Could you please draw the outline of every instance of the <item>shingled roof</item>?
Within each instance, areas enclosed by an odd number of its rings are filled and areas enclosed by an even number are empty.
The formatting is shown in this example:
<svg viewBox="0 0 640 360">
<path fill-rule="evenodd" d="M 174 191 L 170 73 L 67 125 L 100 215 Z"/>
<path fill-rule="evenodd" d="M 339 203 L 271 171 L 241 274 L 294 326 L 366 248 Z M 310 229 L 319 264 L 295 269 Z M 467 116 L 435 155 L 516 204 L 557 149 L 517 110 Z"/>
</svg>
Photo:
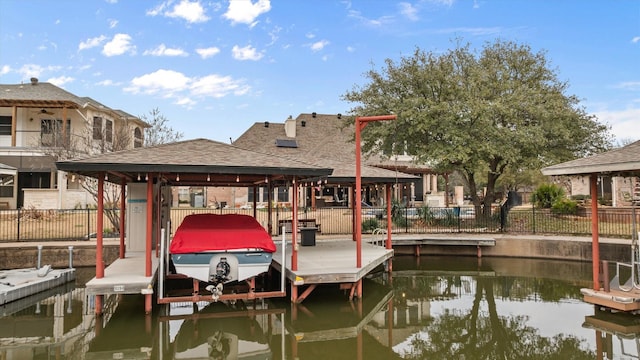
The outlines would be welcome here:
<svg viewBox="0 0 640 360">
<path fill-rule="evenodd" d="M 246 149 L 256 149 L 260 151 L 280 156 L 286 156 L 315 164 L 319 166 L 335 169 L 333 173 L 328 180 L 333 183 L 353 183 L 355 178 L 355 152 L 353 119 L 349 119 L 333 114 L 301 114 L 295 119 L 290 119 L 283 123 L 272 123 L 266 122 L 256 123 L 232 143 L 235 146 Z M 361 175 L 363 183 L 413 182 L 419 179 L 415 176 L 405 173 L 373 166 L 375 163 L 363 158 L 363 163 Z M 288 140 L 295 141 L 295 148 L 290 144 L 278 146 L 278 140 Z M 295 137 L 288 136 L 286 126 L 295 126 Z"/>
<path fill-rule="evenodd" d="M 583 175 L 595 173 L 604 173 L 616 176 L 640 176 L 640 140 L 626 146 L 588 157 L 574 160 L 547 167 L 542 169 L 543 175 Z"/>
<path fill-rule="evenodd" d="M 275 180 L 296 176 L 298 178 L 320 178 L 330 175 L 332 170 L 301 161 L 237 147 L 232 145 L 205 139 L 195 139 L 156 146 L 119 151 L 86 158 L 56 162 L 58 169 L 96 178 L 103 172 L 107 171 L 109 181 L 120 183 L 124 177 L 129 181 L 136 180 L 140 174 L 151 173 L 163 173 L 170 184 L 187 186 L 194 184 L 216 186 L 250 186 L 264 182 L 265 177 Z M 180 173 L 180 180 L 176 178 Z"/>
<path fill-rule="evenodd" d="M 89 97 L 79 97 L 55 85 L 45 82 L 39 82 L 34 78 L 30 84 L 0 84 L 0 107 L 10 107 L 14 106 L 18 107 L 35 108 L 56 108 L 79 109 L 89 107 L 99 111 L 110 112 L 115 116 L 129 120 L 134 121 L 143 127 L 151 126 L 137 117 L 120 110 L 111 108 Z"/>
</svg>

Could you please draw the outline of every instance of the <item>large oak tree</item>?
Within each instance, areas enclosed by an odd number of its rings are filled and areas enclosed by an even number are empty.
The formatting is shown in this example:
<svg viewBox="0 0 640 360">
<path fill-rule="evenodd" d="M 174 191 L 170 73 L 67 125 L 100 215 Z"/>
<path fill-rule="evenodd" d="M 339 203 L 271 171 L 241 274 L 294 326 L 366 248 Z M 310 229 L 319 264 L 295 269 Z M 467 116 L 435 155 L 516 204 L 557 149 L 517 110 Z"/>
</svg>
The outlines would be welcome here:
<svg viewBox="0 0 640 360">
<path fill-rule="evenodd" d="M 610 147 L 611 140 L 608 127 L 598 122 L 594 116 L 587 114 L 575 95 L 567 94 L 568 83 L 560 80 L 556 69 L 552 68 L 544 51 L 534 52 L 529 46 L 507 41 L 496 40 L 485 44 L 479 52 L 472 50 L 469 44 L 456 43 L 455 48 L 441 53 L 416 49 L 412 56 L 404 57 L 397 62 L 387 59 L 381 71 L 373 69 L 364 74 L 368 81 L 365 85 L 359 85 L 342 95 L 342 99 L 355 104 L 351 111 L 352 115 L 378 115 L 392 112 L 398 115 L 398 121 L 371 123 L 362 134 L 364 151 L 389 155 L 403 153 L 414 156 L 418 162 L 429 164 L 439 171 L 459 171 L 468 185 L 474 205 L 488 215 L 490 206 L 495 200 L 495 182 L 507 171 L 516 172 L 533 169 L 602 151 Z M 486 193 L 481 194 L 480 184 L 486 186 Z"/>
</svg>

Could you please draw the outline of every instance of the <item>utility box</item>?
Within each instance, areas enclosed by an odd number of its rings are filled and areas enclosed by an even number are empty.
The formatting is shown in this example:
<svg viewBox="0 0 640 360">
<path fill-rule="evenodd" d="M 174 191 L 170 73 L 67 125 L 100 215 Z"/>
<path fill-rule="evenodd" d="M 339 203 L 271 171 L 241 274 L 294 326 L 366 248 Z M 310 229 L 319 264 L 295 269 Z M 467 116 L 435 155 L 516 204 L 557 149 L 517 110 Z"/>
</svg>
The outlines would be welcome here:
<svg viewBox="0 0 640 360">
<path fill-rule="evenodd" d="M 300 229 L 301 241 L 301 245 L 304 246 L 315 246 L 316 244 L 316 233 L 317 229 L 314 227 L 305 227 Z"/>
</svg>

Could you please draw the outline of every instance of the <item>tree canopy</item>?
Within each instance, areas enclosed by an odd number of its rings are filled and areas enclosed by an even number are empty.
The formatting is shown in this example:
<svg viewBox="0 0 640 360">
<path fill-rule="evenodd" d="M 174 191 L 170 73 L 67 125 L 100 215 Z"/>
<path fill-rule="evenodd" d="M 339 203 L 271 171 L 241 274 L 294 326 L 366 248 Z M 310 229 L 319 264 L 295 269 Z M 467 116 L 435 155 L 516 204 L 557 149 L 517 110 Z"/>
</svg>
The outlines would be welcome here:
<svg viewBox="0 0 640 360">
<path fill-rule="evenodd" d="M 576 96 L 567 94 L 568 83 L 558 79 L 557 69 L 552 68 L 543 51 L 533 52 L 529 46 L 507 41 L 496 40 L 485 44 L 479 52 L 472 50 L 469 44 L 457 43 L 455 48 L 442 53 L 424 51 L 417 48 L 412 56 L 401 58 L 397 63 L 388 58 L 381 70 L 372 69 L 365 74 L 368 83 L 354 88 L 342 95 L 342 99 L 356 104 L 351 110 L 352 115 L 378 115 L 392 112 L 398 115 L 397 121 L 373 123 L 362 133 L 364 151 L 389 155 L 406 153 L 415 157 L 417 161 L 430 164 L 438 171 L 458 171 L 464 176 L 476 206 L 484 205 L 487 210 L 495 199 L 495 182 L 507 171 L 517 172 L 534 169 L 603 151 L 610 147 L 611 139 L 608 126 L 599 123 L 595 117 L 586 113 Z M 486 184 L 487 190 L 483 198 L 478 195 L 478 184 Z"/>
</svg>

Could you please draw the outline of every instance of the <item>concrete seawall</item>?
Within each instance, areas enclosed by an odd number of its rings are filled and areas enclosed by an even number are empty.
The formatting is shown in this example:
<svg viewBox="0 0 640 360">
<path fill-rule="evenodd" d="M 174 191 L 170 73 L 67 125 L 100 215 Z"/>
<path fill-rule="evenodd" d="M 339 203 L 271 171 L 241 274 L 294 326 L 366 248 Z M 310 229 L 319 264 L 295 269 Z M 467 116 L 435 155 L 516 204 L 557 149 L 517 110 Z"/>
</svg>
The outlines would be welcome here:
<svg viewBox="0 0 640 360">
<path fill-rule="evenodd" d="M 549 259 L 573 261 L 591 261 L 592 252 L 591 247 L 591 238 L 585 237 L 528 235 L 496 234 L 466 234 L 463 236 L 471 238 L 475 236 L 484 238 L 491 237 L 495 238 L 496 245 L 482 248 L 482 257 L 504 257 Z M 0 269 L 9 269 L 35 267 L 37 263 L 38 245 L 43 245 L 41 265 L 49 264 L 56 268 L 69 267 L 69 246 L 73 246 L 73 267 L 95 266 L 95 240 L 89 241 L 71 241 L 14 243 L 0 243 Z M 600 256 L 602 260 L 630 262 L 630 239 L 618 239 L 600 238 Z M 458 246 L 454 245 L 442 246 L 423 245 L 420 250 L 421 256 L 439 255 L 477 256 L 477 249 L 473 246 Z M 104 242 L 105 246 L 103 255 L 106 266 L 118 258 L 118 240 L 109 239 Z M 414 254 L 414 246 L 395 246 L 396 255 Z M 321 241 L 326 237 L 319 235 L 316 241 Z M 451 235 L 460 238 L 460 233 Z M 331 236 L 332 240 L 337 236 Z"/>
</svg>

